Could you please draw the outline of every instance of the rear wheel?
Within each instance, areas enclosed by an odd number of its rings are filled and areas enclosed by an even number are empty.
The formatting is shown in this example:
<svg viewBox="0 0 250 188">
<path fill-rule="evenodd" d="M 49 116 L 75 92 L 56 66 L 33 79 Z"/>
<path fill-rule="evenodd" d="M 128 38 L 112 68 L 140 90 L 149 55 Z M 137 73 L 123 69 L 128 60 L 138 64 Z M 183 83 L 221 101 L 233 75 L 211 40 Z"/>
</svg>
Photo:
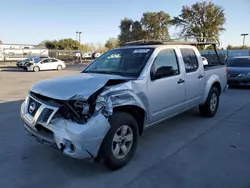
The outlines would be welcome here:
<svg viewBox="0 0 250 188">
<path fill-rule="evenodd" d="M 218 109 L 219 103 L 219 92 L 217 88 L 216 87 L 212 87 L 210 91 L 206 101 L 204 105 L 200 105 L 199 108 L 200 113 L 204 116 L 209 117 L 213 117 L 216 113 Z"/>
<path fill-rule="evenodd" d="M 112 115 L 111 122 L 110 120 L 111 127 L 103 141 L 100 151 L 101 152 L 100 154 L 102 157 L 106 166 L 110 169 L 112 170 L 116 170 L 126 165 L 132 158 L 133 157 L 137 147 L 138 139 L 139 135 L 138 126 L 136 121 L 133 117 L 133 116 L 127 113 L 121 112 L 116 112 Z"/>
<path fill-rule="evenodd" d="M 40 68 L 37 66 L 36 65 L 33 69 L 34 72 L 36 72 L 40 71 Z"/>
<path fill-rule="evenodd" d="M 58 65 L 57 67 L 57 71 L 58 69 L 59 71 L 63 69 L 64 68 L 60 65 Z"/>
</svg>

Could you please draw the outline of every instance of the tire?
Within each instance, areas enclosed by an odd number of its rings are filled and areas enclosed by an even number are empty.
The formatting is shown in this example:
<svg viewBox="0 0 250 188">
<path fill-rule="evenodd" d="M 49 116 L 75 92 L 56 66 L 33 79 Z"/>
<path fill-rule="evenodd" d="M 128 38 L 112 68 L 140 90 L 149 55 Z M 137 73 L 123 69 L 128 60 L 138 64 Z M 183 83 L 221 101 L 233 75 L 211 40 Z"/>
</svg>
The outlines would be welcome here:
<svg viewBox="0 0 250 188">
<path fill-rule="evenodd" d="M 100 150 L 100 155 L 102 158 L 104 163 L 108 168 L 112 170 L 116 170 L 121 168 L 127 164 L 133 157 L 137 147 L 138 141 L 139 136 L 138 125 L 136 121 L 133 116 L 127 113 L 123 112 L 114 112 L 114 113 L 111 118 L 110 123 L 111 127 L 104 139 Z M 125 134 L 122 134 L 122 131 L 124 131 Z M 121 136 L 124 135 L 126 136 Z"/>
<path fill-rule="evenodd" d="M 62 70 L 64 68 L 60 65 L 58 65 L 57 68 L 58 71 Z"/>
<path fill-rule="evenodd" d="M 34 72 L 39 72 L 40 70 L 41 69 L 37 66 L 36 65 L 33 69 Z"/>
<path fill-rule="evenodd" d="M 209 93 L 206 101 L 204 105 L 200 105 L 199 108 L 199 110 L 201 114 L 202 115 L 206 117 L 213 117 L 217 112 L 219 105 L 219 95 L 220 97 L 219 91 L 216 87 L 212 87 Z"/>
</svg>

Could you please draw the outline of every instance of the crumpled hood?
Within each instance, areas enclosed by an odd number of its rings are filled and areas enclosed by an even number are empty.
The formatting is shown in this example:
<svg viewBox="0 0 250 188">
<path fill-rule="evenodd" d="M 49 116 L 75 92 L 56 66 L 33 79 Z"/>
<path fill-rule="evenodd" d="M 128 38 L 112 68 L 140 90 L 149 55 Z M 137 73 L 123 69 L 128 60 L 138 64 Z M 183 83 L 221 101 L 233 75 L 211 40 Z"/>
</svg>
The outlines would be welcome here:
<svg viewBox="0 0 250 188">
<path fill-rule="evenodd" d="M 52 98 L 62 100 L 67 100 L 75 98 L 83 97 L 84 99 L 88 99 L 91 95 L 99 89 L 103 87 L 109 80 L 127 80 L 132 79 L 128 77 L 124 77 L 113 75 L 103 74 L 79 73 L 81 74 L 77 74 L 69 76 L 59 77 L 57 78 L 44 80 L 39 82 L 32 86 L 31 91 L 38 94 Z"/>
</svg>

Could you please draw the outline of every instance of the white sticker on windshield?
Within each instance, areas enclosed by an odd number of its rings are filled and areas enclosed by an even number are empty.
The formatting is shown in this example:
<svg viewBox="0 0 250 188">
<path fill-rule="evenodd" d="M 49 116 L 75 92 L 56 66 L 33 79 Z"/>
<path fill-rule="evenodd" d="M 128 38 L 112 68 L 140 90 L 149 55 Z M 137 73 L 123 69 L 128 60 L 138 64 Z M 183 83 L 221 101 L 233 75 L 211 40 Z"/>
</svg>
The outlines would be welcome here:
<svg viewBox="0 0 250 188">
<path fill-rule="evenodd" d="M 149 49 L 136 49 L 136 51 L 135 49 L 133 53 L 147 53 L 151 50 Z"/>
</svg>

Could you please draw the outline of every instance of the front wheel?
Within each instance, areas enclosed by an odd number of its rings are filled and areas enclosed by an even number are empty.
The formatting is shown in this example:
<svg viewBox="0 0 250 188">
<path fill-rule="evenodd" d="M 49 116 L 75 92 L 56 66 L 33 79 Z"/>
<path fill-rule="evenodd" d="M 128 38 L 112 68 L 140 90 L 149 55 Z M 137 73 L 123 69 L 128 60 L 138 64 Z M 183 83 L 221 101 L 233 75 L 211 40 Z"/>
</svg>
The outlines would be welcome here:
<svg viewBox="0 0 250 188">
<path fill-rule="evenodd" d="M 101 152 L 100 154 L 102 157 L 106 166 L 110 169 L 112 170 L 116 170 L 126 165 L 132 158 L 133 157 L 137 147 L 138 139 L 139 135 L 138 130 L 138 125 L 136 121 L 133 116 L 127 113 L 123 112 L 115 112 L 112 116 L 110 123 L 111 127 L 103 141 L 100 151 Z"/>
<path fill-rule="evenodd" d="M 200 113 L 204 116 L 209 117 L 213 117 L 216 113 L 218 109 L 219 105 L 219 94 L 220 96 L 218 89 L 216 87 L 212 87 L 210 91 L 206 101 L 204 105 L 200 105 L 199 108 Z"/>
<path fill-rule="evenodd" d="M 60 65 L 58 65 L 57 68 L 58 71 L 62 70 L 64 68 Z"/>
<path fill-rule="evenodd" d="M 37 66 L 36 65 L 33 69 L 34 72 L 36 72 L 40 71 L 40 68 Z"/>
</svg>

